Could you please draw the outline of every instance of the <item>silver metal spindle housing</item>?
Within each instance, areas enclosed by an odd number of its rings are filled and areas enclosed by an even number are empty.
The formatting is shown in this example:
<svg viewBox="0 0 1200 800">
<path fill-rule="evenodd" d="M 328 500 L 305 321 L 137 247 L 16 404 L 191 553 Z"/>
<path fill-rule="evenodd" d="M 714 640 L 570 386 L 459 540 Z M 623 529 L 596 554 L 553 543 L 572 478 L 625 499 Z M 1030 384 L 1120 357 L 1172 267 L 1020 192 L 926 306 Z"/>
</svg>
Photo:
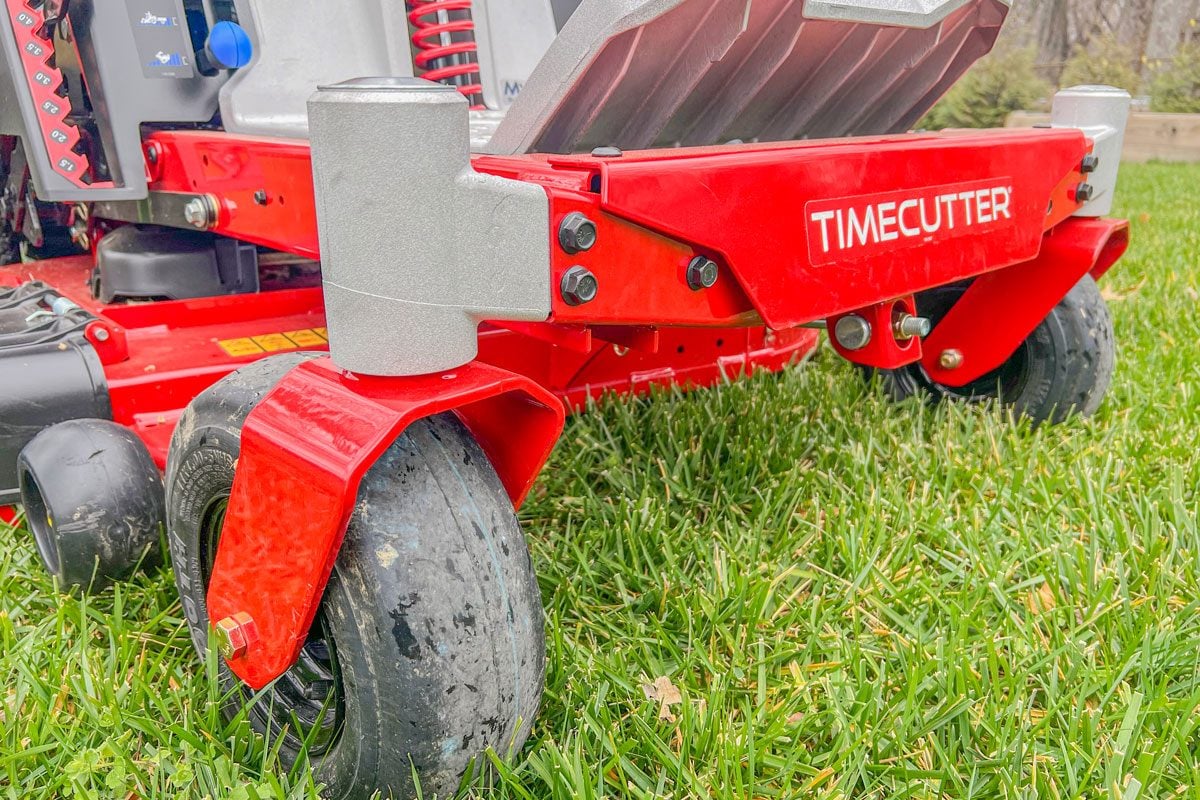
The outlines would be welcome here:
<svg viewBox="0 0 1200 800">
<path fill-rule="evenodd" d="M 360 78 L 320 89 L 308 103 L 311 148 L 330 349 L 334 363 L 350 371 L 375 375 L 419 375 L 457 368 L 477 356 L 478 326 L 482 320 L 541 321 L 549 317 L 552 298 L 550 248 L 557 232 L 551 228 L 548 195 L 540 186 L 477 172 L 471 167 L 468 101 L 452 87 L 415 78 Z"/>
</svg>

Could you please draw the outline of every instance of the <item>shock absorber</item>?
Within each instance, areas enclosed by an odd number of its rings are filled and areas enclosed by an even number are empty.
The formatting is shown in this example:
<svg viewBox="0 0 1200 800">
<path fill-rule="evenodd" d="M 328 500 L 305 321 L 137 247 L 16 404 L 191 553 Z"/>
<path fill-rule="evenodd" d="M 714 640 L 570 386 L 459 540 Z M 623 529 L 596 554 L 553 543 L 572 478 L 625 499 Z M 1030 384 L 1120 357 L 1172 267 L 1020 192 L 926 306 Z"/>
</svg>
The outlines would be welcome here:
<svg viewBox="0 0 1200 800">
<path fill-rule="evenodd" d="M 414 64 L 424 79 L 451 84 L 470 101 L 472 110 L 484 109 L 480 68 L 478 60 L 471 0 L 407 0 L 409 22 L 412 28 L 412 41 L 415 49 Z"/>
</svg>

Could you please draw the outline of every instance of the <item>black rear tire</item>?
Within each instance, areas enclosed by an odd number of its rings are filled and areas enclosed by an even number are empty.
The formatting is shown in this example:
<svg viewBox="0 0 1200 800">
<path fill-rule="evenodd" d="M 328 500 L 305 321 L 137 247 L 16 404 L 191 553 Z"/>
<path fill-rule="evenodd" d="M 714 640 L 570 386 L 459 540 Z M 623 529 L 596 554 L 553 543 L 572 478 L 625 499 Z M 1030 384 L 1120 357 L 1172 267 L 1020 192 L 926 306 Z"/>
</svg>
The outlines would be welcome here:
<svg viewBox="0 0 1200 800">
<path fill-rule="evenodd" d="M 878 375 L 887 394 L 897 401 L 919 396 L 931 402 L 947 400 L 971 402 L 998 402 L 1035 423 L 1060 423 L 1073 414 L 1089 416 L 1099 409 L 1112 377 L 1115 359 L 1112 320 L 1097 284 L 1091 276 L 1084 276 L 1046 317 L 1002 366 L 963 387 L 950 387 L 932 381 L 919 362 L 894 370 L 868 370 L 868 375 Z M 968 283 L 958 283 L 933 289 L 917 296 L 917 314 L 933 319 L 935 327 L 967 289 Z"/>
<path fill-rule="evenodd" d="M 96 593 L 114 582 L 130 578 L 139 566 L 150 567 L 161 563 L 161 539 L 165 514 L 162 478 L 144 444 L 127 428 L 105 419 L 80 419 L 61 422 L 44 429 L 20 451 L 17 468 L 22 504 L 42 562 L 60 589 Z"/>
<path fill-rule="evenodd" d="M 502 756 L 519 748 L 527 737 L 542 692 L 544 676 L 543 616 L 540 595 L 521 529 L 499 479 L 473 438 L 452 414 L 414 423 L 385 453 L 364 478 L 352 520 L 300 661 L 250 705 L 249 718 L 256 729 L 281 739 L 281 756 L 290 765 L 306 752 L 327 798 L 368 798 L 376 791 L 401 798 L 414 796 L 414 767 L 425 796 L 451 797 L 473 762 L 483 771 L 482 753 L 491 746 Z M 167 479 L 169 541 L 179 589 L 195 645 L 202 655 L 209 644 L 205 592 L 225 503 L 231 489 L 242 423 L 255 404 L 303 355 L 257 361 L 198 396 L 185 413 L 172 443 Z M 237 713 L 250 697 L 222 662 L 222 681 L 233 690 L 226 712 Z"/>
</svg>

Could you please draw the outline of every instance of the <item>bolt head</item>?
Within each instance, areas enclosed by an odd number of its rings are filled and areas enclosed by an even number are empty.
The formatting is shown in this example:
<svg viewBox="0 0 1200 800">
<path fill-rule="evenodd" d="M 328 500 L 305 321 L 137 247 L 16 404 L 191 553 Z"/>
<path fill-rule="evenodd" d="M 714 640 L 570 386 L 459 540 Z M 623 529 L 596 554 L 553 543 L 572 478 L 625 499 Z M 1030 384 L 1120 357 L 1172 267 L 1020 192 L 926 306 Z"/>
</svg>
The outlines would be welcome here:
<svg viewBox="0 0 1200 800">
<path fill-rule="evenodd" d="M 268 203 L 268 195 L 266 191 L 261 189 L 255 191 L 253 198 L 254 203 L 261 206 L 266 206 Z"/>
<path fill-rule="evenodd" d="M 105 342 L 110 338 L 110 334 L 107 328 L 101 327 L 96 327 L 93 333 L 94 339 L 99 342 Z"/>
<path fill-rule="evenodd" d="M 1080 167 L 1080 171 L 1085 174 L 1092 173 L 1098 169 L 1100 162 L 1099 156 L 1092 154 L 1087 154 L 1082 160 Z"/>
<path fill-rule="evenodd" d="M 941 352 L 939 356 L 939 366 L 945 370 L 953 370 L 961 367 L 964 359 L 962 352 L 956 349 L 948 349 Z"/>
<path fill-rule="evenodd" d="M 870 343 L 872 335 L 871 324 L 864 318 L 855 314 L 840 317 L 834 325 L 833 334 L 836 341 L 843 349 L 850 351 L 856 351 L 865 347 Z"/>
<path fill-rule="evenodd" d="M 560 282 L 560 292 L 563 299 L 568 305 L 576 306 L 590 302 L 595 298 L 598 292 L 598 282 L 594 274 L 582 266 L 573 266 L 564 273 Z"/>
<path fill-rule="evenodd" d="M 195 198 L 187 202 L 184 208 L 184 217 L 188 224 L 199 229 L 207 229 L 210 225 L 210 210 L 206 201 L 201 198 Z"/>
<path fill-rule="evenodd" d="M 247 652 L 249 648 L 257 639 L 257 632 L 255 624 L 251 616 L 245 612 L 239 612 L 220 620 L 213 626 L 213 638 L 220 654 L 227 660 L 232 660 L 243 657 Z"/>
<path fill-rule="evenodd" d="M 688 265 L 686 276 L 689 287 L 694 291 L 710 288 L 716 284 L 719 274 L 718 265 L 713 261 L 703 256 L 696 256 Z"/>
<path fill-rule="evenodd" d="M 589 250 L 595 245 L 597 238 L 597 230 L 595 224 L 583 214 L 578 212 L 572 212 L 563 219 L 559 227 L 558 236 L 559 243 L 563 250 L 569 254 L 574 254 Z"/>
<path fill-rule="evenodd" d="M 152 165 L 157 164 L 159 157 L 159 149 L 157 145 L 151 142 L 146 148 L 145 153 L 148 162 Z"/>
<path fill-rule="evenodd" d="M 1086 203 L 1091 201 L 1094 196 L 1094 187 L 1087 183 L 1080 183 L 1075 190 L 1075 200 L 1080 203 Z"/>
<path fill-rule="evenodd" d="M 609 146 L 595 147 L 591 152 L 591 155 L 595 158 L 615 158 L 623 156 L 623 151 L 617 147 Z"/>
</svg>

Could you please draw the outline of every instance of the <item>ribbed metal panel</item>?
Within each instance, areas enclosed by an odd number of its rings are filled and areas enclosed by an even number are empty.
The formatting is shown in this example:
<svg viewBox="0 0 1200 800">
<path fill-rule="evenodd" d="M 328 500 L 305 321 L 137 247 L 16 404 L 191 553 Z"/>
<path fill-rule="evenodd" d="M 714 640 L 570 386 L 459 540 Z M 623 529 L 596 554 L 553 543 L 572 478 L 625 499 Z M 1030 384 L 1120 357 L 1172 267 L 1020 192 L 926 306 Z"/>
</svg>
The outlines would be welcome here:
<svg viewBox="0 0 1200 800">
<path fill-rule="evenodd" d="M 490 152 L 580 152 L 606 144 L 626 149 L 715 144 L 733 139 L 764 141 L 902 132 L 912 126 L 979 57 L 990 51 L 1009 8 L 1004 0 L 958 0 L 925 2 L 921 12 L 883 14 L 877 8 L 884 0 L 860 2 L 863 21 L 853 21 L 854 1 L 837 5 L 839 19 L 813 18 L 830 15 L 828 3 L 805 5 L 803 0 L 659 0 L 640 4 L 623 2 L 626 14 L 607 31 L 581 30 L 595 23 L 585 2 L 532 76 L 486 148 Z"/>
</svg>

